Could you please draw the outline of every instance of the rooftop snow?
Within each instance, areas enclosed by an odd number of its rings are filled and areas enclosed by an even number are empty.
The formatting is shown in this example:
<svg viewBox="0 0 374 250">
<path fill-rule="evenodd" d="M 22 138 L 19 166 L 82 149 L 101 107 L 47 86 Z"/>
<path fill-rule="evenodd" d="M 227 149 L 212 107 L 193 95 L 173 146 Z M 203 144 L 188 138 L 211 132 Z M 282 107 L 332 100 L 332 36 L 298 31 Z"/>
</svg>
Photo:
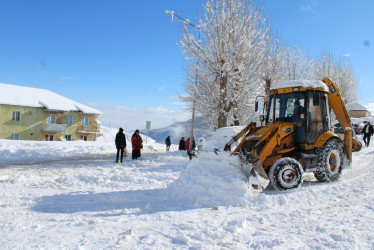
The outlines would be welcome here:
<svg viewBox="0 0 374 250">
<path fill-rule="evenodd" d="M 321 81 L 317 80 L 297 80 L 293 81 L 290 81 L 277 84 L 272 87 L 271 86 L 271 90 L 283 88 L 294 87 L 313 88 L 322 88 L 323 90 L 328 92 L 328 88 L 326 84 Z"/>
<path fill-rule="evenodd" d="M 352 102 L 346 105 L 347 109 L 347 110 L 354 111 L 352 110 L 359 111 L 368 111 L 367 108 L 366 108 L 362 105 L 355 101 L 353 102 Z"/>
<path fill-rule="evenodd" d="M 74 101 L 45 89 L 41 89 L 0 83 L 0 104 L 15 105 L 20 106 L 35 107 L 39 107 L 46 108 L 51 110 L 66 111 L 80 111 L 84 113 L 93 114 L 101 114 L 100 111 Z"/>
</svg>

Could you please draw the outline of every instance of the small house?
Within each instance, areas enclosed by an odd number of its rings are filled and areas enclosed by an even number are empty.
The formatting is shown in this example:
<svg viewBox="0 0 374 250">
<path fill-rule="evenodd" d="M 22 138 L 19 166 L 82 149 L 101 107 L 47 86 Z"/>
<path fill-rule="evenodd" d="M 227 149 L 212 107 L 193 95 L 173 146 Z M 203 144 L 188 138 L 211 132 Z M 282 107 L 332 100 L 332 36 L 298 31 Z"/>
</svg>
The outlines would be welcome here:
<svg viewBox="0 0 374 250">
<path fill-rule="evenodd" d="M 346 105 L 347 110 L 350 117 L 355 118 L 367 117 L 371 117 L 371 113 L 362 105 L 355 101 Z"/>
</svg>

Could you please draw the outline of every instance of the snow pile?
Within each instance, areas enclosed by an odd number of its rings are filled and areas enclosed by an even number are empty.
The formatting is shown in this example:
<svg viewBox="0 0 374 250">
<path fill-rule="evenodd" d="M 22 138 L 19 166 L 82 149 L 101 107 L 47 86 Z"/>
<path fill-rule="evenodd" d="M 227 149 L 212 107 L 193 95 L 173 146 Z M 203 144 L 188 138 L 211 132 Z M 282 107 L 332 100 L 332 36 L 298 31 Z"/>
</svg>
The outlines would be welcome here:
<svg viewBox="0 0 374 250">
<path fill-rule="evenodd" d="M 106 127 L 105 126 L 101 126 L 100 130 L 100 134 L 97 138 L 97 141 L 100 142 L 114 142 L 116 134 L 118 133 L 118 129 Z"/>
<path fill-rule="evenodd" d="M 191 203 L 189 206 L 194 207 L 209 207 L 225 205 L 240 206 L 248 206 L 249 197 L 259 193 L 252 189 L 246 181 L 242 172 L 240 171 L 238 157 L 231 156 L 231 152 L 227 152 L 219 151 L 214 154 L 213 149 L 217 149 L 222 150 L 228 141 L 243 129 L 242 125 L 236 127 L 227 127 L 219 129 L 206 140 L 202 146 L 202 151 L 198 151 L 197 157 L 194 157 L 188 165 L 186 170 L 182 171 L 179 178 L 167 187 L 171 190 L 178 190 L 178 193 L 182 193 L 185 200 Z"/>
<path fill-rule="evenodd" d="M 225 145 L 245 127 L 241 126 L 233 126 L 231 127 L 226 127 L 218 129 L 209 137 L 205 141 L 202 146 L 202 150 L 211 151 L 213 151 L 216 147 L 216 149 L 223 150 Z M 234 148 L 236 144 L 232 144 L 232 148 Z"/>
<path fill-rule="evenodd" d="M 201 152 L 198 157 L 193 159 L 187 166 L 187 169 L 181 172 L 179 178 L 168 186 L 169 195 L 178 195 L 183 194 L 183 200 L 191 207 L 209 207 L 230 205 L 233 206 L 244 206 L 248 205 L 249 197 L 257 193 L 256 191 L 249 187 L 243 175 L 238 168 L 239 164 L 237 156 L 231 157 L 229 152 L 221 152 L 217 155 L 212 152 Z M 176 194 L 175 190 L 179 190 Z"/>
</svg>

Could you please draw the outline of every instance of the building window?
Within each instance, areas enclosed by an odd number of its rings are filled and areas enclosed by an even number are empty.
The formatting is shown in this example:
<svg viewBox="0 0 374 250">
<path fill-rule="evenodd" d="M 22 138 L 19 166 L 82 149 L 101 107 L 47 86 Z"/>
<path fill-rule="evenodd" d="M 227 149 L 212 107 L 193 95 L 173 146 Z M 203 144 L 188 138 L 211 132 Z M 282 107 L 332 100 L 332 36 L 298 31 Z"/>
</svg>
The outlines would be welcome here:
<svg viewBox="0 0 374 250">
<path fill-rule="evenodd" d="M 87 141 L 87 136 L 80 136 L 80 139 L 84 141 Z"/>
<path fill-rule="evenodd" d="M 54 141 L 54 135 L 45 135 L 45 141 Z"/>
<path fill-rule="evenodd" d="M 73 116 L 71 115 L 67 115 L 67 119 L 66 117 L 67 121 L 66 123 L 69 124 L 73 124 Z"/>
<path fill-rule="evenodd" d="M 88 126 L 89 124 L 89 117 L 85 116 L 82 116 L 81 120 L 81 124 L 85 126 Z"/>
<path fill-rule="evenodd" d="M 19 134 L 11 134 L 11 139 L 14 140 L 19 140 Z"/>
<path fill-rule="evenodd" d="M 48 114 L 47 117 L 47 123 L 56 123 L 56 115 L 54 114 Z"/>
<path fill-rule="evenodd" d="M 20 121 L 20 112 L 18 111 L 13 111 L 12 116 L 12 120 L 15 121 Z"/>
<path fill-rule="evenodd" d="M 71 141 L 71 135 L 65 135 L 65 140 L 67 141 Z"/>
</svg>

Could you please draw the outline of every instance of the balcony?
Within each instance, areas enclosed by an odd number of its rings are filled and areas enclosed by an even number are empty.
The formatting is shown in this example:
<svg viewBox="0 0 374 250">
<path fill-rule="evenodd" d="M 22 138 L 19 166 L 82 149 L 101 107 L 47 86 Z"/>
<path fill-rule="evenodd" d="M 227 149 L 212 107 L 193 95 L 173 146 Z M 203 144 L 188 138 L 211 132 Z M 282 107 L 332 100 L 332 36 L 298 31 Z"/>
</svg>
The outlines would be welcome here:
<svg viewBox="0 0 374 250">
<path fill-rule="evenodd" d="M 78 128 L 78 131 L 76 132 L 83 133 L 91 133 L 90 128 L 89 126 L 80 125 Z"/>
<path fill-rule="evenodd" d="M 67 124 L 63 124 L 47 123 L 43 123 L 42 125 L 42 129 L 43 131 L 52 132 L 66 132 L 67 126 Z"/>
</svg>

